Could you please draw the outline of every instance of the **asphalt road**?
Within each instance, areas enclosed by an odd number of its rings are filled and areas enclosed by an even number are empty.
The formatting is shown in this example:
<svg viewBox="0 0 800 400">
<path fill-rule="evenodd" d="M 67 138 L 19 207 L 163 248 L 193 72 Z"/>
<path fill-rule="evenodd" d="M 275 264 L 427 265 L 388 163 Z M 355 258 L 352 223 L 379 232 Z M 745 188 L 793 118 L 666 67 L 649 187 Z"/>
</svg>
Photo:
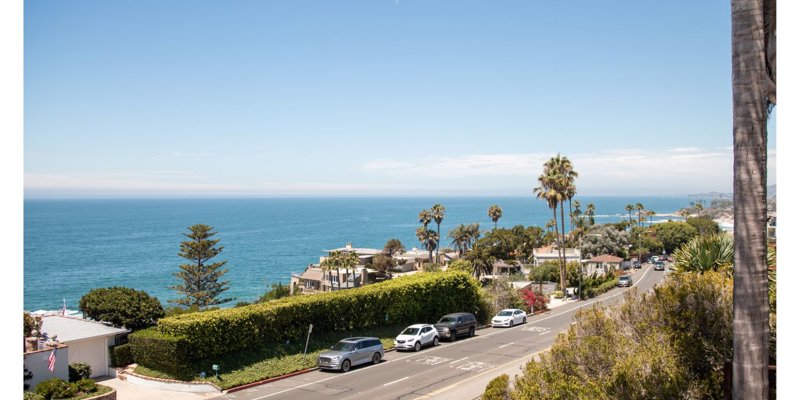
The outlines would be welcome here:
<svg viewBox="0 0 800 400">
<path fill-rule="evenodd" d="M 610 304 L 622 299 L 622 294 L 630 288 L 616 288 L 598 297 L 585 301 L 570 302 L 546 313 L 528 317 L 527 324 L 509 328 L 488 328 L 479 330 L 473 338 L 461 339 L 454 343 L 443 342 L 437 347 L 424 349 L 419 352 L 387 352 L 381 364 L 355 367 L 348 373 L 343 373 L 319 370 L 217 397 L 219 399 L 275 400 L 283 399 L 472 399 L 481 395 L 488 381 L 504 372 L 512 376 L 533 357 L 550 347 L 558 333 L 566 329 L 571 324 L 574 313 L 581 307 L 590 307 L 599 302 Z M 661 280 L 667 272 L 653 270 L 650 263 L 634 273 L 634 286 L 641 290 L 649 290 Z"/>
</svg>

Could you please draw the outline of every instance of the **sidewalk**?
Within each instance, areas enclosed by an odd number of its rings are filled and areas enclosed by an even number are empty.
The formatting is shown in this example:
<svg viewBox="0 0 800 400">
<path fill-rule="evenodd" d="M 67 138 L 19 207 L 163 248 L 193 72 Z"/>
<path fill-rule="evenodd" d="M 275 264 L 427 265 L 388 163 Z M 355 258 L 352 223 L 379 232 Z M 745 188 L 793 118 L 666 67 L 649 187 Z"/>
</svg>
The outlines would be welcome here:
<svg viewBox="0 0 800 400">
<path fill-rule="evenodd" d="M 154 399 L 177 400 L 196 400 L 207 399 L 220 396 L 220 393 L 194 393 L 171 391 L 153 389 L 129 383 L 118 378 L 107 378 L 96 381 L 100 384 L 111 387 L 117 390 L 117 400 L 149 400 Z"/>
</svg>

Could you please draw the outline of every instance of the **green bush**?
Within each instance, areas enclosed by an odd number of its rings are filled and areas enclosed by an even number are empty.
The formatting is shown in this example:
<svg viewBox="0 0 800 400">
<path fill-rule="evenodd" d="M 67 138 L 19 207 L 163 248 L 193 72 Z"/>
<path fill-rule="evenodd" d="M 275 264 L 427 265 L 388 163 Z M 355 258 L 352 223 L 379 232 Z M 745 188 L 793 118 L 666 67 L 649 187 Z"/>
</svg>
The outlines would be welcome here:
<svg viewBox="0 0 800 400">
<path fill-rule="evenodd" d="M 435 322 L 442 315 L 456 311 L 473 312 L 480 318 L 489 318 L 480 302 L 480 289 L 476 280 L 462 271 L 406 276 L 359 288 L 302 296 L 292 296 L 269 302 L 234 308 L 181 315 L 159 319 L 157 330 L 161 333 L 159 345 L 167 344 L 172 357 L 203 359 L 218 355 L 287 340 L 304 340 L 308 324 L 313 324 L 315 332 L 332 332 L 375 327 L 390 323 L 413 323 L 423 321 Z M 143 346 L 134 344 L 134 357 L 138 363 L 156 369 L 151 362 L 162 358 L 165 351 L 158 351 L 154 354 Z"/>
<path fill-rule="evenodd" d="M 192 348 L 186 338 L 182 336 L 175 336 L 161 333 L 153 328 L 138 331 L 129 335 L 129 343 L 133 356 L 137 363 L 175 376 L 184 377 L 193 375 L 193 371 L 190 371 L 187 366 L 193 357 L 190 352 Z"/>
<path fill-rule="evenodd" d="M 77 394 L 77 388 L 71 385 L 65 381 L 59 378 L 51 378 L 38 383 L 33 391 L 48 400 L 55 399 L 63 399 L 72 397 Z"/>
<path fill-rule="evenodd" d="M 511 398 L 604 399 L 722 399 L 723 363 L 732 357 L 732 280 L 722 273 L 708 272 L 704 274 L 687 273 L 669 276 L 664 284 L 658 286 L 650 293 L 639 293 L 634 289 L 626 292 L 624 302 L 609 308 L 598 306 L 579 310 L 567 331 L 559 335 L 549 351 L 541 355 L 540 361 L 529 362 L 521 375 L 516 378 L 510 394 Z"/>
<path fill-rule="evenodd" d="M 564 297 L 564 293 L 562 291 L 558 290 L 553 292 L 553 297 L 557 299 L 561 299 Z"/>
<path fill-rule="evenodd" d="M 74 383 L 74 384 L 80 392 L 87 393 L 91 393 L 97 390 L 97 384 L 91 379 L 82 379 Z"/>
<path fill-rule="evenodd" d="M 110 287 L 93 289 L 80 298 L 79 307 L 86 315 L 95 320 L 109 322 L 117 326 L 123 326 L 132 330 L 137 330 L 155 325 L 156 321 L 165 315 L 164 309 L 158 299 L 143 291 L 139 291 L 125 287 Z"/>
<path fill-rule="evenodd" d="M 123 344 L 109 347 L 111 361 L 111 365 L 115 367 L 124 367 L 130 364 L 134 363 L 134 358 L 132 350 L 130 343 Z"/>
<path fill-rule="evenodd" d="M 33 392 L 27 391 L 25 391 L 23 396 L 23 400 L 45 400 L 45 398 L 41 395 Z"/>
<path fill-rule="evenodd" d="M 76 382 L 82 379 L 88 379 L 91 375 L 92 371 L 90 366 L 86 364 L 82 363 L 73 363 L 69 365 L 68 374 L 69 372 L 69 382 Z"/>
<path fill-rule="evenodd" d="M 510 399 L 509 392 L 509 377 L 507 374 L 503 374 L 491 380 L 487 385 L 485 391 L 481 397 L 481 400 L 506 400 Z"/>
</svg>

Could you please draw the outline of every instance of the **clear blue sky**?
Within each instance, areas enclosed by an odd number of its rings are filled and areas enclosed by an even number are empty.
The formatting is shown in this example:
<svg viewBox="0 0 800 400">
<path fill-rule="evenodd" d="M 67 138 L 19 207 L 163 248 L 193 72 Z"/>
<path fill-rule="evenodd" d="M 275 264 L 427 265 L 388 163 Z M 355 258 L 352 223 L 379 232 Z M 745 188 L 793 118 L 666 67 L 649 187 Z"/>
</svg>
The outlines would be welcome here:
<svg viewBox="0 0 800 400">
<path fill-rule="evenodd" d="M 258 196 L 287 195 L 529 195 L 545 159 L 560 152 L 572 159 L 579 173 L 578 193 L 588 195 L 624 194 L 677 195 L 709 191 L 732 192 L 732 158 L 730 56 L 730 3 L 722 1 L 614 2 L 476 1 L 92 1 L 30 0 L 25 2 L 25 90 L 24 143 L 25 193 L 27 197 Z M 770 124 L 770 185 L 775 182 L 775 113 Z"/>
</svg>

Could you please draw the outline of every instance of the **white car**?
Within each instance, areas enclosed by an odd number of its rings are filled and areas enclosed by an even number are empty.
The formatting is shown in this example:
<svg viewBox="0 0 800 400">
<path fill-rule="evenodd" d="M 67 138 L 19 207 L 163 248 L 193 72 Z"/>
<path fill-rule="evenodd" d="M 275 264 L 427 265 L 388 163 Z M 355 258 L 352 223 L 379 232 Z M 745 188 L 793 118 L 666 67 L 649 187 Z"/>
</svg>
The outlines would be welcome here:
<svg viewBox="0 0 800 400">
<path fill-rule="evenodd" d="M 424 346 L 432 345 L 433 346 L 437 346 L 439 342 L 438 334 L 433 325 L 427 324 L 415 324 L 406 328 L 395 338 L 394 345 L 397 350 L 409 350 L 418 351 Z"/>
<path fill-rule="evenodd" d="M 526 313 L 522 310 L 518 309 L 504 309 L 491 319 L 491 323 L 493 327 L 512 327 L 517 324 L 523 324 L 527 322 L 527 317 Z"/>
</svg>

